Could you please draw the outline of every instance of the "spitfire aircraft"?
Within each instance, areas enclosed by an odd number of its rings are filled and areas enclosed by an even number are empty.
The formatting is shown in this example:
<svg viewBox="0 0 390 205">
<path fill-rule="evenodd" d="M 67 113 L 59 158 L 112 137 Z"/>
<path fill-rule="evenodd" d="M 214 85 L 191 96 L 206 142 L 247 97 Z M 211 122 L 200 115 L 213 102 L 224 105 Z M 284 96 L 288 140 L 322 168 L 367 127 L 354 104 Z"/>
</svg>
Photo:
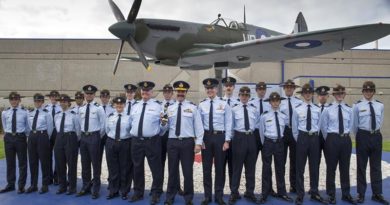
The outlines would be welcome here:
<svg viewBox="0 0 390 205">
<path fill-rule="evenodd" d="M 247 24 L 244 11 L 244 22 L 230 21 L 218 15 L 217 19 L 210 24 L 206 24 L 160 19 L 136 19 L 142 0 L 135 0 L 126 20 L 116 4 L 111 0 L 107 0 L 118 22 L 109 27 L 109 31 L 121 40 L 119 51 L 114 66 L 114 75 L 120 59 L 128 59 L 142 62 L 146 69 L 151 69 L 149 62 L 170 66 L 178 66 L 182 69 L 198 70 L 211 68 L 220 69 L 236 69 L 248 67 L 253 62 L 275 62 L 285 60 L 310 57 L 334 52 L 351 48 L 374 41 L 390 34 L 390 24 L 379 23 L 315 31 L 308 31 L 306 23 L 302 13 L 299 13 L 292 33 L 286 34 L 253 25 Z M 122 47 L 127 41 L 137 53 L 139 57 L 121 57 Z"/>
</svg>

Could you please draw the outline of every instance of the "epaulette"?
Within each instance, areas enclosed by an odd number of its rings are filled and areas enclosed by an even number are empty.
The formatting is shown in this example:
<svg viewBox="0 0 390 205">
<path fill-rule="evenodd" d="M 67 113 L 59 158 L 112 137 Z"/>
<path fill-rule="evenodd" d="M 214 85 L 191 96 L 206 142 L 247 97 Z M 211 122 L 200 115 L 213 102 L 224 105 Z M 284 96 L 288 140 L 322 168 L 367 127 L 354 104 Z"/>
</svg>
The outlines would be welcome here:
<svg viewBox="0 0 390 205">
<path fill-rule="evenodd" d="M 351 106 L 349 106 L 349 105 L 345 103 L 346 106 L 351 108 Z"/>
<path fill-rule="evenodd" d="M 227 100 L 223 99 L 223 97 L 219 97 L 220 100 L 225 101 Z"/>
<path fill-rule="evenodd" d="M 362 102 L 363 101 L 359 100 L 354 104 L 358 104 Z"/>
<path fill-rule="evenodd" d="M 190 101 L 187 101 L 191 104 L 197 106 L 196 104 Z"/>
<path fill-rule="evenodd" d="M 254 100 L 254 98 L 252 98 L 248 101 L 250 101 Z"/>
<path fill-rule="evenodd" d="M 10 110 L 12 108 L 10 107 L 9 107 L 5 110 Z"/>
<path fill-rule="evenodd" d="M 23 106 L 21 106 L 22 111 L 23 110 L 25 110 L 27 109 Z"/>
<path fill-rule="evenodd" d="M 301 99 L 295 96 L 293 97 L 299 100 L 301 100 Z"/>
<path fill-rule="evenodd" d="M 114 113 L 111 113 L 111 115 L 110 113 L 108 117 L 110 117 L 114 115 Z"/>
<path fill-rule="evenodd" d="M 70 113 L 75 114 L 76 114 L 76 112 L 72 110 L 71 109 Z"/>
<path fill-rule="evenodd" d="M 235 104 L 231 107 L 234 107 L 240 104 L 235 103 L 237 104 Z"/>
<path fill-rule="evenodd" d="M 62 112 L 60 111 L 59 111 L 54 114 L 58 114 Z"/>
<path fill-rule="evenodd" d="M 98 107 L 100 106 L 100 104 L 96 102 L 93 104 Z"/>
<path fill-rule="evenodd" d="M 45 107 L 48 107 L 49 105 L 50 104 L 46 104 Z"/>
<path fill-rule="evenodd" d="M 266 114 L 270 111 L 265 111 L 261 114 Z"/>
<path fill-rule="evenodd" d="M 316 104 L 312 104 L 315 106 L 319 108 L 320 108 L 320 106 Z"/>
<path fill-rule="evenodd" d="M 161 105 L 163 103 L 161 101 L 157 100 L 155 100 L 155 102 Z"/>
<path fill-rule="evenodd" d="M 50 112 L 46 109 L 43 109 L 44 112 Z"/>
<path fill-rule="evenodd" d="M 279 112 L 287 116 L 287 114 L 281 111 Z M 267 110 L 266 112 L 268 112 Z"/>
<path fill-rule="evenodd" d="M 237 99 L 238 102 L 240 102 L 240 99 Z"/>
<path fill-rule="evenodd" d="M 134 103 L 132 105 L 136 104 L 140 101 L 134 101 Z"/>
<path fill-rule="evenodd" d="M 332 103 L 329 103 L 327 107 L 329 107 L 333 105 Z"/>
<path fill-rule="evenodd" d="M 206 98 L 201 101 L 202 102 L 203 102 L 207 100 L 207 98 Z"/>
<path fill-rule="evenodd" d="M 299 104 L 294 108 L 297 108 L 303 104 Z"/>
<path fill-rule="evenodd" d="M 34 111 L 34 108 L 31 108 L 27 111 L 32 112 Z"/>
<path fill-rule="evenodd" d="M 250 103 L 249 104 L 249 105 L 256 108 L 256 106 L 254 104 Z"/>
<path fill-rule="evenodd" d="M 383 103 L 378 100 L 374 100 L 377 102 L 383 104 Z"/>
</svg>

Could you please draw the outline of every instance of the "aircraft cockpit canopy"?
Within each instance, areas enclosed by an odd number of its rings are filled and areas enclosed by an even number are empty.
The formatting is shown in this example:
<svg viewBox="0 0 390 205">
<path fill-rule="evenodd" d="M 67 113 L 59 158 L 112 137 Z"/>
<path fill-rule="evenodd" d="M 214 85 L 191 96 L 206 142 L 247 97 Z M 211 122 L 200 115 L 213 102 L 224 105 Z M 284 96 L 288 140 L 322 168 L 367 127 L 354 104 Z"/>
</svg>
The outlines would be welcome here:
<svg viewBox="0 0 390 205">
<path fill-rule="evenodd" d="M 211 25 L 224 27 L 236 30 L 240 29 L 244 29 L 245 28 L 243 23 L 238 23 L 237 21 L 226 18 L 222 18 L 220 13 L 219 15 L 218 13 L 218 18 L 211 23 L 209 24 Z"/>
</svg>

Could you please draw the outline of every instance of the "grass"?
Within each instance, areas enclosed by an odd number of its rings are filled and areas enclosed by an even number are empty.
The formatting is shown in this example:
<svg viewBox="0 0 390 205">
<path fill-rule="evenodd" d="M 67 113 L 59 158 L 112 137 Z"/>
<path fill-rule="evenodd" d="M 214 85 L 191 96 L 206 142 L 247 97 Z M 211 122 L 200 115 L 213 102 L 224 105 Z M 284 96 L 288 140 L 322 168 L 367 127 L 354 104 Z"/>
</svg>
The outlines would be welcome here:
<svg viewBox="0 0 390 205">
<path fill-rule="evenodd" d="M 3 159 L 5 156 L 4 150 L 4 146 L 3 139 L 0 138 L 0 159 Z"/>
<path fill-rule="evenodd" d="M 382 149 L 383 151 L 390 152 L 390 140 L 383 140 Z M 353 139 L 352 144 L 355 149 L 356 142 L 355 144 L 355 140 L 354 141 Z"/>
</svg>

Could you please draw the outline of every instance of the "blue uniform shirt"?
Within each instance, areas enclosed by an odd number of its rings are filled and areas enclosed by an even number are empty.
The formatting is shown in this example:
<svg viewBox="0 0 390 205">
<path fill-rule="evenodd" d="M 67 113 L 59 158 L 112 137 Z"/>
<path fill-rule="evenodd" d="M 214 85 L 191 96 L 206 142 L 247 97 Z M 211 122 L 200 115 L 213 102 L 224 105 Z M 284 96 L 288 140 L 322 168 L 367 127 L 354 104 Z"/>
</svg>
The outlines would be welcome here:
<svg viewBox="0 0 390 205">
<path fill-rule="evenodd" d="M 121 114 L 120 133 L 120 139 L 125 139 L 130 138 L 130 134 L 131 124 L 130 115 L 126 115 L 128 114 L 124 111 L 121 113 L 117 113 L 119 112 L 115 111 L 109 115 L 106 121 L 106 130 L 107 136 L 113 139 L 115 139 L 116 131 L 116 126 L 119 118 L 119 114 Z"/>
<path fill-rule="evenodd" d="M 129 102 L 131 104 L 130 108 L 130 113 L 132 109 L 134 104 L 137 102 L 135 99 L 129 100 L 128 99 L 126 100 L 125 109 L 124 110 L 126 114 L 129 113 L 128 110 L 129 106 Z"/>
<path fill-rule="evenodd" d="M 275 112 L 277 112 L 278 120 L 279 120 L 280 134 L 281 139 L 283 136 L 284 130 L 285 128 L 288 124 L 288 116 L 280 111 L 280 110 L 275 111 L 271 109 L 271 110 L 265 112 L 261 115 L 260 119 L 259 128 L 260 138 L 262 143 L 264 143 L 265 136 L 266 137 L 270 139 L 278 139 L 277 125 L 276 123 Z"/>
<path fill-rule="evenodd" d="M 180 135 L 178 136 L 181 138 L 195 137 L 195 141 L 196 145 L 203 145 L 203 139 L 204 131 L 200 113 L 196 105 L 186 100 L 182 102 L 181 109 L 181 118 Z M 180 102 L 177 102 L 170 106 L 169 106 L 167 111 L 168 117 L 169 138 L 173 138 L 175 139 L 179 137 L 174 133 L 176 133 L 177 116 L 178 112 L 178 107 Z"/>
<path fill-rule="evenodd" d="M 232 110 L 232 118 L 233 120 L 232 129 L 239 132 L 246 132 L 245 127 L 244 105 L 242 102 L 238 102 L 240 103 L 233 105 Z M 260 117 L 260 113 L 259 113 L 254 105 L 250 103 L 246 103 L 247 107 L 249 122 L 249 126 L 250 130 L 248 131 L 254 131 L 258 126 L 259 121 Z"/>
<path fill-rule="evenodd" d="M 288 122 L 289 120 L 289 115 L 290 117 L 289 108 L 288 99 L 290 98 L 291 103 L 293 112 L 295 108 L 299 105 L 303 103 L 304 102 L 300 99 L 294 96 L 288 97 L 286 95 L 286 99 L 282 100 L 280 106 L 280 111 L 286 114 L 288 118 Z M 289 122 L 287 125 L 290 127 Z"/>
<path fill-rule="evenodd" d="M 30 128 L 28 124 L 28 113 L 26 109 L 20 106 L 19 106 L 15 108 L 11 107 L 7 109 L 2 112 L 2 122 L 3 128 L 5 133 L 12 133 L 12 118 L 14 110 L 15 109 L 16 109 L 16 132 L 19 133 L 24 133 L 29 136 Z"/>
<path fill-rule="evenodd" d="M 227 103 L 226 101 L 221 98 L 217 97 L 216 96 L 213 100 L 213 127 L 215 131 L 225 131 L 225 138 L 226 142 L 231 140 L 232 132 L 231 134 L 232 128 L 232 113 L 231 108 Z M 211 99 L 210 98 L 206 98 L 199 104 L 199 108 L 202 119 L 204 129 L 209 131 L 209 121 L 210 103 Z"/>
<path fill-rule="evenodd" d="M 115 112 L 115 111 L 114 107 L 110 104 L 105 105 L 103 104 L 102 103 L 102 107 L 106 115 L 106 117 L 107 117 L 113 113 Z"/>
<path fill-rule="evenodd" d="M 371 115 L 369 103 L 371 101 L 365 100 L 367 99 L 363 99 L 354 104 L 353 109 L 352 123 L 353 123 L 352 127 L 352 131 L 355 135 L 357 133 L 358 129 L 360 129 L 368 131 L 372 131 L 371 128 Z M 384 104 L 376 100 L 371 100 L 372 104 L 375 114 L 376 126 L 376 130 L 380 130 L 382 126 L 384 117 Z"/>
<path fill-rule="evenodd" d="M 238 99 L 233 97 L 234 96 L 228 97 L 229 96 L 224 96 L 223 98 L 231 108 L 232 106 L 239 103 L 239 100 Z"/>
<path fill-rule="evenodd" d="M 338 115 L 339 111 L 339 105 L 341 105 L 341 108 L 343 117 L 344 133 L 342 134 L 349 134 L 351 130 L 352 126 L 352 108 L 343 102 L 341 103 L 333 102 L 329 107 L 325 108 L 321 115 L 320 123 L 321 127 L 320 128 L 323 135 L 323 138 L 326 139 L 328 133 L 339 133 L 339 119 Z"/>
<path fill-rule="evenodd" d="M 140 121 L 141 116 L 143 107 L 143 103 L 146 103 L 145 112 L 144 111 L 143 127 L 142 132 L 143 130 L 143 136 L 141 137 L 153 137 L 155 136 L 163 133 L 162 127 L 160 123 L 160 116 L 163 112 L 160 102 L 154 99 L 150 99 L 146 102 L 142 100 L 136 102 L 133 106 L 131 110 L 130 116 L 131 120 L 131 130 L 130 132 L 131 136 L 138 137 L 138 128 Z"/>
<path fill-rule="evenodd" d="M 308 104 L 304 101 L 303 103 L 297 106 L 293 112 L 292 123 L 292 129 L 294 137 L 296 141 L 298 137 L 299 130 L 305 132 L 318 133 L 319 131 L 319 125 L 321 113 L 321 109 L 316 105 L 312 103 Z M 311 113 L 311 130 L 306 130 L 307 116 L 308 105 L 310 105 Z"/>
<path fill-rule="evenodd" d="M 269 102 L 264 102 L 265 98 L 263 98 L 262 97 L 262 101 L 260 101 L 261 99 L 258 97 L 255 98 L 249 102 L 254 105 L 259 113 L 260 113 L 260 103 L 262 103 L 263 107 L 263 113 L 267 111 L 271 110 L 271 106 Z M 288 107 L 287 108 L 288 110 Z"/>
<path fill-rule="evenodd" d="M 29 117 L 29 126 L 30 130 L 34 131 L 32 128 L 33 123 L 36 112 L 39 111 L 38 114 L 36 126 L 36 131 L 48 130 L 47 131 L 47 132 L 49 136 L 49 139 L 52 134 L 54 127 L 53 123 L 53 119 L 50 113 L 45 109 L 41 107 L 42 108 L 37 109 L 36 107 L 33 111 L 30 111 L 28 115 Z"/>
<path fill-rule="evenodd" d="M 61 122 L 64 113 L 65 113 L 64 129 L 64 133 L 69 132 L 74 132 L 76 133 L 79 140 L 80 140 L 81 134 L 81 130 L 80 125 L 79 118 L 76 112 L 73 111 L 69 109 L 65 111 L 66 112 L 61 111 L 57 112 L 54 118 L 55 125 L 57 132 L 60 132 Z"/>
<path fill-rule="evenodd" d="M 89 103 L 87 103 L 81 107 L 80 106 L 79 112 L 81 131 L 84 132 L 92 132 L 99 131 L 101 137 L 104 136 L 105 132 L 105 126 L 106 116 L 103 107 L 97 103 L 93 101 Z M 89 111 L 89 126 L 88 130 L 84 130 L 85 119 L 87 106 L 89 104 L 90 104 Z"/>
</svg>

